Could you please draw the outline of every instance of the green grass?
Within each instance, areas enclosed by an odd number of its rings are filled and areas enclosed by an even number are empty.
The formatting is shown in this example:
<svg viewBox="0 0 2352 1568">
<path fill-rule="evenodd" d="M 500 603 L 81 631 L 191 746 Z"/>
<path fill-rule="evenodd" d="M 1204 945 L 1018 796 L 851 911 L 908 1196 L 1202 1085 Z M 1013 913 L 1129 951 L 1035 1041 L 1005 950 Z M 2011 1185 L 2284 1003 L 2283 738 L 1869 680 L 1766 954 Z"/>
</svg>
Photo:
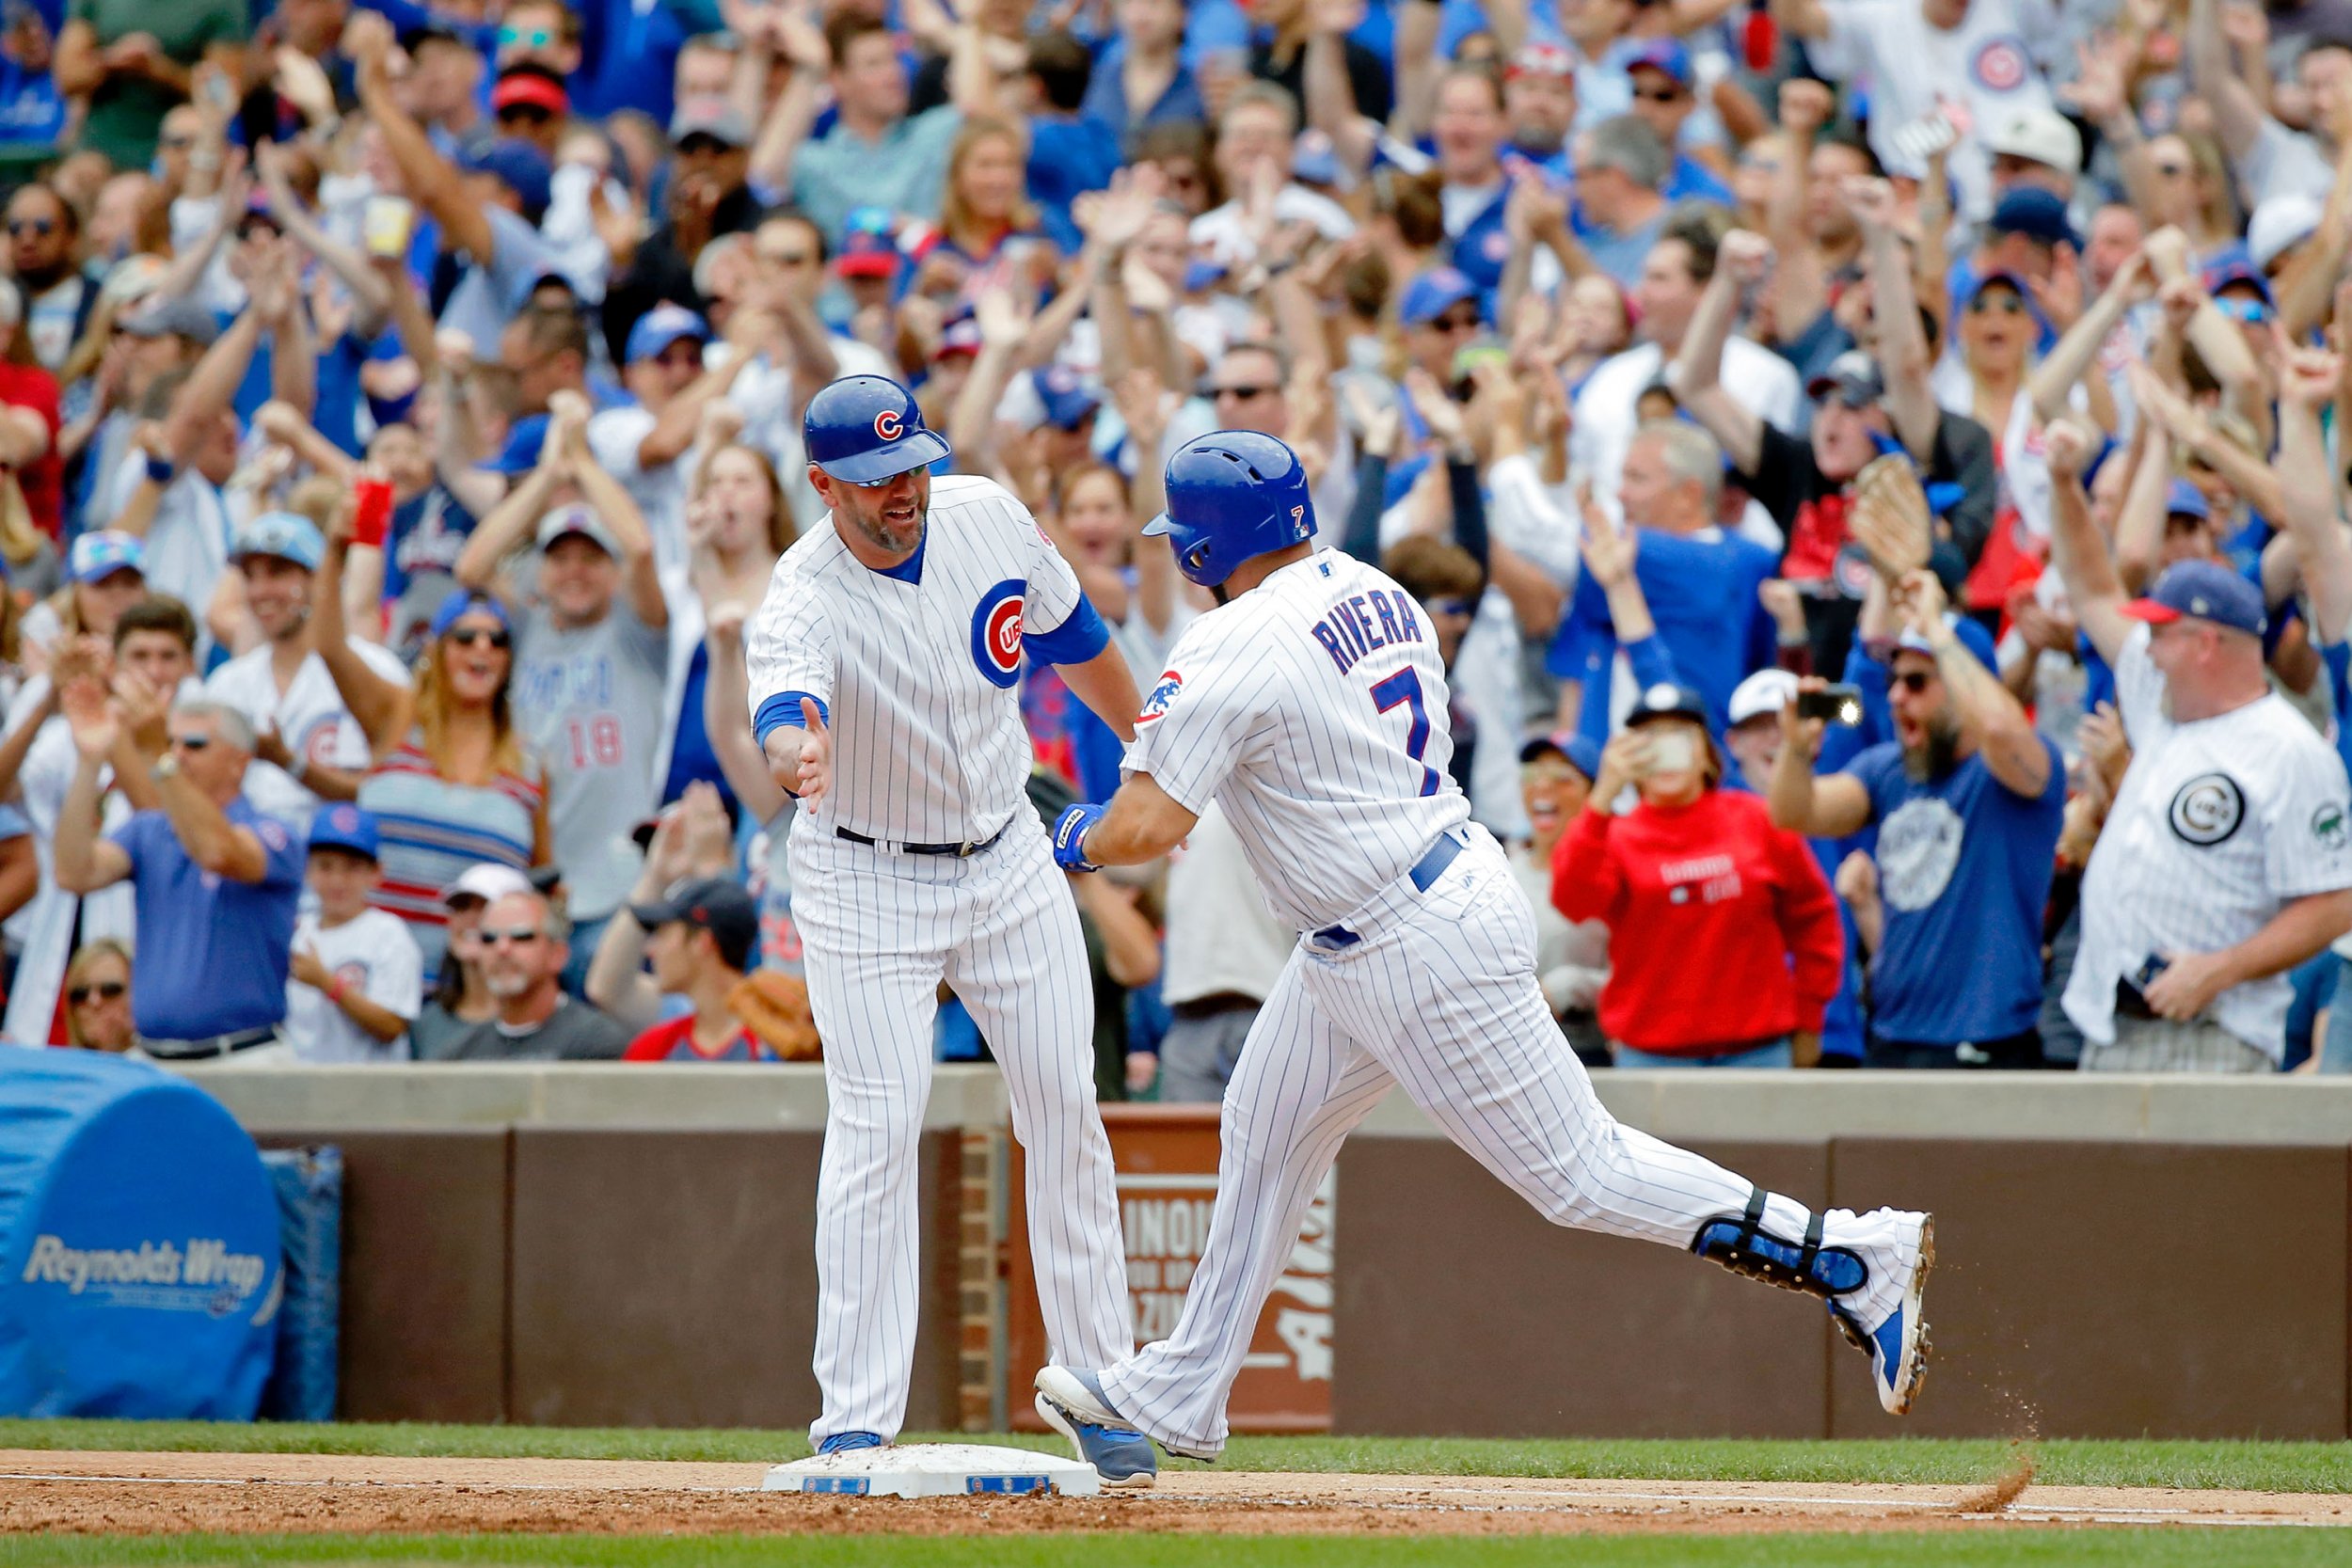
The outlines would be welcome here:
<svg viewBox="0 0 2352 1568">
<path fill-rule="evenodd" d="M 1221 1467 L 1233 1470 L 1680 1480 L 1963 1483 L 1985 1481 L 2004 1468 L 2011 1449 L 2001 1441 L 1909 1439 L 1838 1441 L 1482 1439 L 1339 1437 L 1242 1437 L 1232 1440 Z M 651 1430 L 394 1424 L 308 1425 L 0 1419 L 0 1449 L 199 1450 L 471 1457 L 528 1456 L 774 1463 L 807 1453 L 803 1433 L 739 1430 Z M 2265 1491 L 2352 1493 L 2352 1443 L 2052 1440 L 2032 1445 L 2038 1481 L 2050 1484 L 2201 1487 Z M 1060 1451 L 1058 1438 L 1014 1434 L 986 1440 Z M 1195 1468 L 1185 1461 L 1169 1461 L 1173 1472 Z"/>
<path fill-rule="evenodd" d="M 1912 1568 L 2329 1568 L 2345 1560 L 2341 1530 L 2280 1528 L 2166 1528 L 2101 1530 L 1997 1529 L 1894 1535 L 1664 1536 L 1394 1539 L 1145 1535 L 954 1538 L 720 1536 L 660 1539 L 576 1536 L 382 1537 L 335 1536 L 0 1538 L 0 1568 L 145 1568 L 150 1565 L 399 1563 L 491 1565 L 566 1564 L 591 1568 L 697 1568 L 777 1563 L 801 1568 L 1171 1568 L 1197 1563 L 1227 1568 L 1528 1568 L 1554 1564 L 1597 1568 L 1878 1568 L 1893 1562 Z"/>
</svg>

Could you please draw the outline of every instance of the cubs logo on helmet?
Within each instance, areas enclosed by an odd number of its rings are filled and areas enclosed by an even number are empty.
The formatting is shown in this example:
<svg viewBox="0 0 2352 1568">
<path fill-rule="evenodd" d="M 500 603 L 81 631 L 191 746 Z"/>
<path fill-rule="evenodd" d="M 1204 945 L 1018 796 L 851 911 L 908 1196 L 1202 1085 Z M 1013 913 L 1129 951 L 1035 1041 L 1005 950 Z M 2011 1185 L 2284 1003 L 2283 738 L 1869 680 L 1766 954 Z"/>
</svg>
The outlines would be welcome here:
<svg viewBox="0 0 2352 1568">
<path fill-rule="evenodd" d="M 903 433 L 903 419 L 897 410 L 885 409 L 875 415 L 873 421 L 874 432 L 879 438 L 886 441 L 898 439 Z"/>
<path fill-rule="evenodd" d="M 974 613 L 972 627 L 972 650 L 976 665 L 983 675 L 999 688 L 1010 688 L 1018 678 L 1022 656 L 1023 617 L 1025 608 L 1025 584 L 1018 579 L 1005 579 L 993 585 L 983 594 Z"/>
</svg>

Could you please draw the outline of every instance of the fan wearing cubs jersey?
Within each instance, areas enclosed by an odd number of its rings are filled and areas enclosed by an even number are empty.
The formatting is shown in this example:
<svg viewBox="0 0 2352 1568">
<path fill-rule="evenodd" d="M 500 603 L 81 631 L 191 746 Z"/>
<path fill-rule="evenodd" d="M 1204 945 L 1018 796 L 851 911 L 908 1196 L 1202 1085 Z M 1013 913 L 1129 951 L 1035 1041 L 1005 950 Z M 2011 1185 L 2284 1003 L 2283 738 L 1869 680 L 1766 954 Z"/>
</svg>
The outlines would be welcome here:
<svg viewBox="0 0 2352 1568">
<path fill-rule="evenodd" d="M 1739 1272 L 1821 1297 L 1849 1338 L 1870 1353 L 1881 1403 L 1899 1415 L 1916 1393 L 1922 1355 L 1921 1288 L 1931 1256 L 1930 1215 L 1887 1210 L 1819 1213 L 1613 1119 L 1560 1036 L 1535 974 L 1534 913 L 1504 856 L 1450 779 L 1445 673 L 1424 610 L 1380 571 L 1338 552 L 1311 553 L 1312 509 L 1299 461 L 1279 439 L 1226 431 L 1186 443 L 1167 467 L 1168 512 L 1145 530 L 1168 536 L 1181 570 L 1221 602 L 1184 631 L 1147 702 L 1112 801 L 1069 808 L 1056 826 L 1056 859 L 1072 871 L 1149 860 L 1179 842 L 1213 799 L 1230 820 L 1274 911 L 1303 934 L 1251 1029 L 1224 1101 L 1220 1169 L 1209 1236 L 1174 1335 L 1109 1368 L 1051 1364 L 1038 1375 L 1039 1411 L 1096 1463 L 1139 1463 L 1152 1440 L 1185 1457 L 1214 1458 L 1227 1437 L 1226 1402 L 1270 1288 L 1290 1259 L 1303 1215 L 1348 1132 L 1397 1084 L 1458 1144 L 1554 1223 L 1685 1246 Z"/>
<path fill-rule="evenodd" d="M 830 1099 L 816 1223 L 819 1291 L 815 1364 L 824 1404 L 810 1436 L 824 1453 L 882 1445 L 897 1435 L 906 1412 L 918 1306 L 917 1152 L 930 1077 L 937 987 L 946 980 L 968 1008 L 1005 1072 L 1015 1134 L 1026 1151 L 1027 1202 L 1041 1307 L 1054 1354 L 1110 1364 L 1133 1347 L 1111 1151 L 1095 1103 L 1091 986 L 1077 911 L 1025 790 L 1032 753 L 1015 690 L 1023 655 L 1056 666 L 1071 689 L 1126 739 L 1139 701 L 1132 677 L 1068 564 L 1012 495 L 984 477 L 930 478 L 930 466 L 949 453 L 903 387 L 863 374 L 820 388 L 803 416 L 809 481 L 832 511 L 779 561 L 745 645 L 755 730 L 778 784 L 800 798 L 788 847 L 812 1009 L 822 1046 Z M 1148 1485 L 1152 1472 L 1123 1467 L 1106 1481 Z"/>
</svg>

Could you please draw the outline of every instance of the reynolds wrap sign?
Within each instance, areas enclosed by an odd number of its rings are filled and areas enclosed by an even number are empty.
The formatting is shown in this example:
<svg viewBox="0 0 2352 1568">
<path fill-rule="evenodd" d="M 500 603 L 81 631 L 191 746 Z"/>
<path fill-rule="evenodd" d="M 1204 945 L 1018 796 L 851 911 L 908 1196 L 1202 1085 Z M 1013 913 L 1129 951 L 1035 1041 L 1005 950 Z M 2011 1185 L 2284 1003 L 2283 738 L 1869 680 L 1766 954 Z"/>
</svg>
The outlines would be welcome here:
<svg viewBox="0 0 2352 1568">
<path fill-rule="evenodd" d="M 255 1415 L 275 1352 L 283 1274 L 277 1196 L 251 1139 L 209 1094 L 151 1065 L 93 1053 L 0 1047 L 0 1416 L 87 1416 L 163 1418 L 248 1419 Z"/>
<path fill-rule="evenodd" d="M 75 1296 L 88 1295 L 106 1306 L 202 1313 L 219 1319 L 257 1305 L 261 1288 L 270 1276 L 269 1264 L 258 1254 L 233 1252 L 220 1238 L 188 1238 L 183 1245 L 143 1240 L 135 1249 L 72 1247 L 56 1234 L 38 1235 L 22 1276 L 24 1283 L 60 1286 Z"/>
</svg>

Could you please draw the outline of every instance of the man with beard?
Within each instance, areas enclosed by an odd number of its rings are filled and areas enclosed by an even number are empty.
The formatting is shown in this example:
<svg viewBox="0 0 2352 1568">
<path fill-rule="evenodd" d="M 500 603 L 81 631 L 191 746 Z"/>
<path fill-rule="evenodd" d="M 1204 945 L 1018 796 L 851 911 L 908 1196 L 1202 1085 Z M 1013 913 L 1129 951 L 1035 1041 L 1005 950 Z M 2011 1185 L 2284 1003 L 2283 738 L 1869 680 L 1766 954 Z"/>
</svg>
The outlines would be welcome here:
<svg viewBox="0 0 2352 1568">
<path fill-rule="evenodd" d="M 952 984 L 1000 1063 L 1027 1165 L 1027 1198 L 1043 1319 L 1057 1354 L 1124 1359 L 1133 1343 L 1110 1148 L 1096 1105 L 1093 996 L 1077 910 L 1025 789 L 1033 756 L 1016 689 L 1024 662 L 1049 664 L 1122 741 L 1133 741 L 1141 703 L 1124 660 L 1072 570 L 1025 507 L 995 482 L 972 474 L 931 479 L 930 465 L 952 454 L 905 388 L 878 376 L 835 380 L 809 401 L 803 432 L 810 482 L 830 511 L 786 553 L 745 638 L 754 728 L 776 784 L 800 800 L 789 839 L 794 902 L 831 1099 L 818 1199 L 816 1369 L 823 1407 L 809 1434 L 820 1454 L 879 1447 L 896 1439 L 910 1396 L 920 1278 L 913 1222 L 939 985 Z M 1133 1462 L 1097 1466 L 1108 1486 L 1150 1485 L 1149 1449 Z"/>
<path fill-rule="evenodd" d="M 571 951 L 565 927 L 541 894 L 530 891 L 501 895 L 486 907 L 477 934 L 486 985 L 498 1006 L 497 1014 L 462 1034 L 444 1053 L 451 1060 L 502 1061 L 619 1058 L 628 1046 L 628 1034 L 607 1015 L 566 993 L 560 983 Z"/>
<path fill-rule="evenodd" d="M 1768 796 L 1773 823 L 1816 838 L 1840 838 L 1874 824 L 1884 929 L 1871 971 L 1872 1011 L 1867 1062 L 1870 1067 L 2027 1068 L 2041 1067 L 2042 924 L 2066 796 L 2061 756 L 1995 674 L 1981 635 L 1947 615 L 1944 590 L 1931 571 L 1913 570 L 1894 589 L 1905 623 L 1885 672 L 1895 740 L 1860 752 L 1843 772 L 1814 775 L 1825 722 L 1799 718 L 1795 701 L 1782 709 L 1783 740 Z M 1800 689 L 1821 690 L 1826 683 L 1809 677 Z"/>
<path fill-rule="evenodd" d="M 253 518 L 235 536 L 230 558 L 242 583 L 245 608 L 265 641 L 218 668 L 206 680 L 206 695 L 243 713 L 257 734 L 255 764 L 245 775 L 244 793 L 256 809 L 305 832 L 322 800 L 352 801 L 372 760 L 367 736 L 354 719 L 315 648 L 310 615 L 312 580 L 326 546 L 318 528 L 305 515 L 278 510 Z M 389 650 L 353 635 L 351 648 L 387 680 L 406 685 L 407 670 Z"/>
</svg>

